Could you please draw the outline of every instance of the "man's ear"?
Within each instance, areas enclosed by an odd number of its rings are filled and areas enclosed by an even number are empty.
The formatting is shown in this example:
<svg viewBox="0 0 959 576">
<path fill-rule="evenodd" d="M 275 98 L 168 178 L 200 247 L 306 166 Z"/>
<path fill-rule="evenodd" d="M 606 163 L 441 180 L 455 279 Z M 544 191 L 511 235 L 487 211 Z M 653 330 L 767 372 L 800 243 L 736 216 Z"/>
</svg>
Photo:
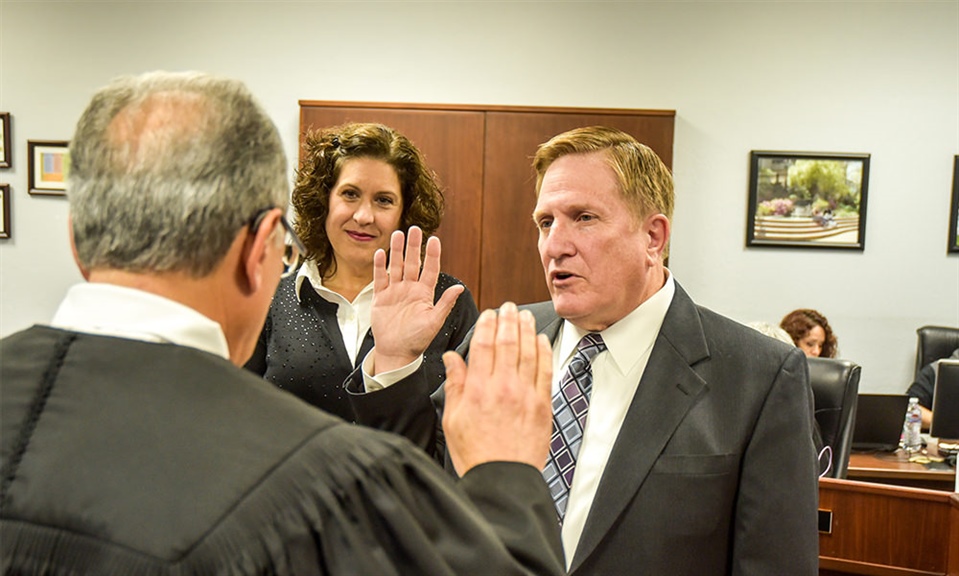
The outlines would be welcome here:
<svg viewBox="0 0 959 576">
<path fill-rule="evenodd" d="M 241 258 L 241 269 L 245 276 L 247 289 L 252 293 L 262 290 L 265 280 L 268 266 L 277 264 L 270 262 L 270 255 L 279 248 L 274 245 L 276 241 L 272 236 L 281 215 L 280 209 L 273 209 L 262 220 L 255 233 L 251 233 L 247 227 L 247 236 Z"/>
<path fill-rule="evenodd" d="M 669 220 L 665 215 L 658 213 L 648 216 L 645 223 L 645 228 L 649 241 L 647 248 L 648 253 L 650 257 L 661 260 L 670 237 L 671 228 L 671 224 Z"/>
<path fill-rule="evenodd" d="M 72 226 L 72 216 L 68 215 L 67 222 L 68 234 L 72 256 L 81 274 L 85 280 L 89 281 L 89 271 L 84 267 L 79 258 Z"/>
</svg>

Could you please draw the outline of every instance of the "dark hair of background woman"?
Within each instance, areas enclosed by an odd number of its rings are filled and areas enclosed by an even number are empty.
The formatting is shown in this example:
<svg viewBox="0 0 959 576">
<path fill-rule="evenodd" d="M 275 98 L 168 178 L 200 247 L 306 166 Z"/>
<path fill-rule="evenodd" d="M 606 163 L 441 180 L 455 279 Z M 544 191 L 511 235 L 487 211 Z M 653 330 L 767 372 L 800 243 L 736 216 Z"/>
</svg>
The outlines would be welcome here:
<svg viewBox="0 0 959 576">
<path fill-rule="evenodd" d="M 837 352 L 837 339 L 825 317 L 817 311 L 812 309 L 797 309 L 786 315 L 779 324 L 790 336 L 798 347 L 800 340 L 813 328 L 818 325 L 822 328 L 825 334 L 825 340 L 821 350 L 820 357 L 829 358 L 834 358 Z"/>
</svg>

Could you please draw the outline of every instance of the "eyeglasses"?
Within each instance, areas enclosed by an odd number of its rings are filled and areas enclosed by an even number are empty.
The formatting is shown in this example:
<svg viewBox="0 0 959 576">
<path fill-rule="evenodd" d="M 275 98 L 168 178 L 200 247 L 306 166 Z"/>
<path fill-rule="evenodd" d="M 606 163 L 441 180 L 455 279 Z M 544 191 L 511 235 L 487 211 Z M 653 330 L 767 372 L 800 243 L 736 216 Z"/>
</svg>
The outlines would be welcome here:
<svg viewBox="0 0 959 576">
<path fill-rule="evenodd" d="M 295 233 L 285 216 L 281 214 L 280 223 L 285 231 L 284 243 L 285 247 L 283 259 L 284 266 L 283 277 L 287 276 L 293 273 L 299 263 L 300 256 L 306 254 L 307 250 L 302 242 Z M 275 208 L 271 207 L 260 210 L 250 221 L 249 226 L 252 234 L 256 234 L 263 220 L 270 211 Z"/>
</svg>

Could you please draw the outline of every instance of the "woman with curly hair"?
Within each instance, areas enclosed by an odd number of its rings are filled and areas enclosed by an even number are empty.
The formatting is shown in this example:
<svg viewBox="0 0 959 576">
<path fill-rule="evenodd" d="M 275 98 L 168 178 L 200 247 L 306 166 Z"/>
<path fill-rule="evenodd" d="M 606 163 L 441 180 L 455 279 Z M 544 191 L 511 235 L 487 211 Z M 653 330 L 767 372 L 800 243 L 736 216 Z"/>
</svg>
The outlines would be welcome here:
<svg viewBox="0 0 959 576">
<path fill-rule="evenodd" d="M 816 357 L 835 358 L 838 352 L 837 339 L 825 317 L 817 311 L 812 309 L 797 309 L 786 315 L 779 324 L 790 336 L 796 346 L 803 350 L 807 357 Z"/>
<path fill-rule="evenodd" d="M 307 133 L 304 143 L 302 164 L 296 175 L 292 198 L 295 215 L 294 228 L 307 250 L 303 264 L 280 282 L 255 351 L 246 367 L 313 405 L 351 421 L 356 420 L 343 385 L 348 375 L 361 363 L 373 345 L 370 313 L 373 294 L 373 253 L 378 249 L 389 250 L 391 233 L 418 225 L 425 238 L 434 233 L 441 223 L 444 199 L 434 173 L 428 168 L 421 153 L 406 137 L 381 124 L 352 123 Z M 458 346 L 479 315 L 474 301 L 468 289 L 461 294 L 443 326 L 427 350 L 423 361 L 433 390 L 446 378 L 441 354 Z M 461 282 L 441 272 L 435 290 L 434 302 L 448 287 Z"/>
</svg>

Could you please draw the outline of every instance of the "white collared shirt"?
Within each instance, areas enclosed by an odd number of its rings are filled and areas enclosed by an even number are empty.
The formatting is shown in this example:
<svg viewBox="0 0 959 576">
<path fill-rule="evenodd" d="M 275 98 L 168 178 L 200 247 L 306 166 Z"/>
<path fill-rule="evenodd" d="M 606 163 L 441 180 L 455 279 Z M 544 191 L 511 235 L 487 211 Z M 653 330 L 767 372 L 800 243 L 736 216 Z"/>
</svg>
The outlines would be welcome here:
<svg viewBox="0 0 959 576">
<path fill-rule="evenodd" d="M 600 333 L 608 349 L 594 357 L 592 362 L 593 384 L 584 436 L 577 459 L 572 485 L 562 529 L 562 538 L 568 569 L 573 558 L 602 475 L 648 361 L 652 349 L 674 295 L 675 283 L 669 271 L 663 287 L 629 314 Z M 554 378 L 552 392 L 555 393 L 579 342 L 588 332 L 578 328 L 568 321 L 564 321 L 553 350 Z"/>
<path fill-rule="evenodd" d="M 348 300 L 338 293 L 324 286 L 315 261 L 309 259 L 300 268 L 295 281 L 295 291 L 298 301 L 301 301 L 300 292 L 304 281 L 308 282 L 320 297 L 329 302 L 338 305 L 337 312 L 337 321 L 351 364 L 355 365 L 358 352 L 371 325 L 371 310 L 373 294 L 373 285 L 372 281 L 359 292 L 352 302 Z"/>
<path fill-rule="evenodd" d="M 195 348 L 228 359 L 230 355 L 227 341 L 220 324 L 187 306 L 152 293 L 111 284 L 99 283 L 85 283 L 75 285 L 69 289 L 52 320 L 51 326 L 72 331 L 151 342 L 175 344 Z"/>
</svg>

